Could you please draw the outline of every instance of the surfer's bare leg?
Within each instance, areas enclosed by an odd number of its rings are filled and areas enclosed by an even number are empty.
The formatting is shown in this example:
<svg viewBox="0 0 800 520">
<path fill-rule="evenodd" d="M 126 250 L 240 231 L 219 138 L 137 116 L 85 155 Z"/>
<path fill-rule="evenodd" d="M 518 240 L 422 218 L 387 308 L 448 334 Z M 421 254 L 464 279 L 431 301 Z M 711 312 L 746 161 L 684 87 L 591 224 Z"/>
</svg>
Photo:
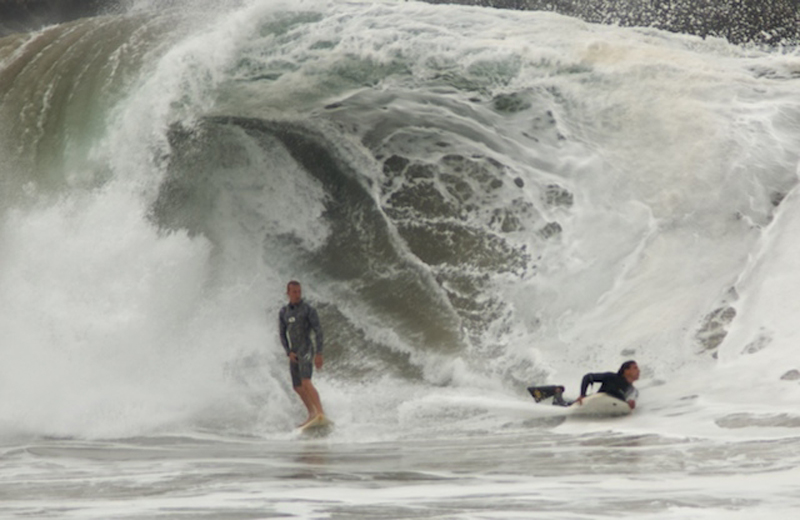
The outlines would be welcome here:
<svg viewBox="0 0 800 520">
<path fill-rule="evenodd" d="M 308 411 L 308 415 L 305 421 L 304 420 L 299 426 L 303 426 L 312 420 L 316 417 L 315 408 L 311 400 L 306 386 L 301 383 L 301 385 L 293 388 L 301 399 Z M 303 380 L 304 382 L 309 380 Z"/>
<path fill-rule="evenodd" d="M 301 386 L 305 396 L 304 402 L 309 410 L 309 418 L 311 419 L 324 414 L 324 412 L 319 395 L 316 389 L 310 379 L 302 379 Z"/>
</svg>

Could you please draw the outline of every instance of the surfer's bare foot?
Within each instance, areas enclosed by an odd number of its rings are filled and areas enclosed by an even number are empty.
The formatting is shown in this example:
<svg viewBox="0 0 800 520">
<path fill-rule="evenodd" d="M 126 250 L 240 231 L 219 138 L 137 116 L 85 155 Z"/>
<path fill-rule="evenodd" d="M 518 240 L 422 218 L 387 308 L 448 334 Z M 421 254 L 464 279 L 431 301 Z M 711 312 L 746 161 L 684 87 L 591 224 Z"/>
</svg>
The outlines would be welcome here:
<svg viewBox="0 0 800 520">
<path fill-rule="evenodd" d="M 318 417 L 315 414 L 314 416 L 310 416 L 303 422 L 299 425 L 297 426 L 300 428 L 304 427 Z"/>
</svg>

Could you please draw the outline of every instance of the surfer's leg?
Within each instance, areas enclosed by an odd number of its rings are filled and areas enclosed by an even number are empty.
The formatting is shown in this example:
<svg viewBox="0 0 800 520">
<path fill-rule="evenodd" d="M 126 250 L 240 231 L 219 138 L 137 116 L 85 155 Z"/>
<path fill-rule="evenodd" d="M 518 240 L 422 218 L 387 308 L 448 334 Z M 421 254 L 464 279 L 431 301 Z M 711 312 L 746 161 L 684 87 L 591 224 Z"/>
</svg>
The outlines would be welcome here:
<svg viewBox="0 0 800 520">
<path fill-rule="evenodd" d="M 316 419 L 317 415 L 315 412 L 314 408 L 307 396 L 305 396 L 305 392 L 302 394 L 306 397 L 303 397 L 303 401 L 307 409 L 307 418 L 298 426 L 300 427 L 304 426 L 315 419 Z"/>
<path fill-rule="evenodd" d="M 316 417 L 316 411 L 313 402 L 311 401 L 307 387 L 303 383 L 309 379 L 302 377 L 309 372 L 303 368 L 302 362 L 290 363 L 290 371 L 292 379 L 293 388 L 300 398 L 307 409 L 308 413 L 306 420 L 299 426 L 303 426 Z"/>
<path fill-rule="evenodd" d="M 319 395 L 310 378 L 308 379 L 303 379 L 302 385 L 305 390 L 307 396 L 311 407 L 314 411 L 313 414 L 315 418 L 318 415 L 324 415 L 324 412 Z M 310 408 L 308 413 L 312 413 Z"/>
<path fill-rule="evenodd" d="M 306 388 L 303 385 L 294 388 L 294 389 L 301 399 L 303 403 L 307 409 L 308 413 L 308 418 L 302 423 L 304 424 L 315 417 L 313 404 L 310 399 Z"/>
<path fill-rule="evenodd" d="M 306 363 L 301 366 L 301 370 L 302 384 L 305 389 L 308 400 L 313 412 L 314 417 L 321 415 L 324 415 L 324 413 L 319 395 L 311 380 L 313 372 L 313 367 L 312 356 L 309 355 Z"/>
</svg>

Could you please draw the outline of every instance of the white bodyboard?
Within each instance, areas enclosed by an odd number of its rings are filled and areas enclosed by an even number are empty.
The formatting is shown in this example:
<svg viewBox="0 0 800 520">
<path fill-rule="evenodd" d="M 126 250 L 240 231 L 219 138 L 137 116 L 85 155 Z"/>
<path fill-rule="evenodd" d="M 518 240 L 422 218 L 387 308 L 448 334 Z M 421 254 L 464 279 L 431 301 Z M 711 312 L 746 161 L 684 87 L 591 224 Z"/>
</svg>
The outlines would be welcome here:
<svg viewBox="0 0 800 520">
<path fill-rule="evenodd" d="M 596 393 L 584 398 L 582 403 L 575 402 L 568 407 L 570 415 L 591 416 L 604 416 L 608 417 L 625 415 L 630 414 L 632 410 L 627 402 L 620 400 L 605 393 Z"/>
</svg>

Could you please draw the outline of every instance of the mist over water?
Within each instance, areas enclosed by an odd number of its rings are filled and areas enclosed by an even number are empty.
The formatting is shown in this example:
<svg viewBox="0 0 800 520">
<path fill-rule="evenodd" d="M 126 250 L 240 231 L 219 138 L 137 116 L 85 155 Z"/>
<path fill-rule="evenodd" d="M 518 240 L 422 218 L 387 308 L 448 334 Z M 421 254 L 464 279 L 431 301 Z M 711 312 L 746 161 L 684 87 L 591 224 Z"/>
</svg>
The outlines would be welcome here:
<svg viewBox="0 0 800 520">
<path fill-rule="evenodd" d="M 298 404 L 290 388 L 275 324 L 288 279 L 297 278 L 321 314 L 328 344 L 326 367 L 315 379 L 344 439 L 357 429 L 377 437 L 414 434 L 443 413 L 453 418 L 455 429 L 491 429 L 507 420 L 484 415 L 494 406 L 528 407 L 523 388 L 532 382 L 566 384 L 573 392 L 585 371 L 611 370 L 630 357 L 643 365 L 642 406 L 653 418 L 678 413 L 673 397 L 716 403 L 719 415 L 700 404 L 672 426 L 683 435 L 712 430 L 735 415 L 762 422 L 797 400 L 794 311 L 798 281 L 792 269 L 800 117 L 798 56 L 790 49 L 763 50 L 652 30 L 597 26 L 555 14 L 407 3 L 248 2 L 222 6 L 153 10 L 145 2 L 122 14 L 80 20 L 0 40 L 2 214 L 0 219 L 0 329 L 4 331 L 0 415 L 5 432 L 90 438 L 196 431 L 279 437 L 297 420 Z"/>
</svg>

